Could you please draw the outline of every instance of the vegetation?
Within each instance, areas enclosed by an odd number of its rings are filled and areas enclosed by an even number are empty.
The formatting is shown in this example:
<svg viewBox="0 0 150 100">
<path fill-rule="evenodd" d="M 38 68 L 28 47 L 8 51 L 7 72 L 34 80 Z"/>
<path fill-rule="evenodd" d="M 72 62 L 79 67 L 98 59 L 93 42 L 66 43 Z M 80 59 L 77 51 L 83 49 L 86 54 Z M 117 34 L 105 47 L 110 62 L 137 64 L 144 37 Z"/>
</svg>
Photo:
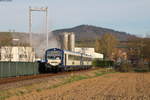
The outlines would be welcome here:
<svg viewBox="0 0 150 100">
<path fill-rule="evenodd" d="M 48 89 L 51 89 L 56 88 L 63 85 L 77 81 L 81 80 L 86 79 L 92 78 L 100 76 L 111 73 L 115 73 L 116 72 L 112 69 L 108 69 L 104 68 L 104 69 L 97 70 L 97 71 L 93 73 L 95 74 L 91 76 L 85 75 L 73 75 L 67 78 L 66 79 L 59 83 L 49 87 Z M 37 89 L 38 93 L 39 92 L 43 89 Z"/>
<path fill-rule="evenodd" d="M 106 59 L 110 59 L 112 54 L 114 51 L 117 45 L 117 41 L 116 37 L 111 34 L 107 33 L 103 35 L 99 41 L 97 38 L 96 43 L 96 51 L 100 53 L 103 53 L 104 54 L 104 58 Z"/>
<path fill-rule="evenodd" d="M 58 36 L 58 35 L 63 33 L 66 32 L 73 32 L 76 36 L 76 41 L 80 41 L 85 40 L 86 42 L 89 41 L 95 41 L 97 37 L 100 37 L 106 33 L 109 33 L 117 37 L 118 40 L 123 41 L 128 39 L 128 37 L 136 37 L 133 35 L 131 35 L 124 32 L 114 31 L 116 30 L 106 28 L 98 27 L 90 25 L 81 25 L 71 28 L 66 29 L 54 30 L 53 33 Z"/>
<path fill-rule="evenodd" d="M 27 39 L 26 41 L 28 35 L 24 33 L 18 33 L 4 32 L 0 32 L 0 46 L 13 46 L 11 45 L 16 46 L 29 46 L 29 43 L 27 43 Z M 19 40 L 21 41 L 16 41 L 18 42 L 14 41 L 13 42 L 13 38 L 21 39 Z"/>
<path fill-rule="evenodd" d="M 121 63 L 121 64 L 115 66 L 115 70 L 121 72 L 133 72 L 134 70 L 132 65 L 126 62 L 125 63 Z"/>
<path fill-rule="evenodd" d="M 81 40 L 83 41 L 79 40 L 81 41 L 76 41 L 75 46 L 76 47 L 86 47 L 84 48 L 89 47 L 95 48 L 95 40 L 92 41 L 88 40 Z M 88 44 L 88 45 L 87 46 L 87 44 Z"/>
<path fill-rule="evenodd" d="M 150 69 L 150 38 L 138 38 L 130 40 L 130 42 L 128 44 L 129 49 L 128 52 L 129 59 L 135 68 L 136 67 L 140 68 L 143 67 L 149 67 Z"/>
<path fill-rule="evenodd" d="M 109 61 L 103 60 L 95 59 L 92 63 L 93 66 L 100 67 L 110 67 L 114 66 L 114 62 L 113 61 Z"/>
<path fill-rule="evenodd" d="M 128 63 L 121 63 L 120 65 L 116 65 L 115 68 L 116 71 L 121 72 L 150 72 L 150 68 L 147 66 L 142 64 L 142 66 L 141 67 L 137 66 L 136 67 L 132 65 L 134 64 Z"/>
<path fill-rule="evenodd" d="M 12 34 L 9 32 L 1 32 L 0 35 L 0 46 L 5 46 L 12 45 Z"/>
<path fill-rule="evenodd" d="M 89 78 L 87 76 L 79 75 L 74 75 L 76 76 L 72 76 L 65 80 L 64 83 L 64 84 L 69 83 L 71 83 L 75 81 L 86 79 Z"/>
</svg>

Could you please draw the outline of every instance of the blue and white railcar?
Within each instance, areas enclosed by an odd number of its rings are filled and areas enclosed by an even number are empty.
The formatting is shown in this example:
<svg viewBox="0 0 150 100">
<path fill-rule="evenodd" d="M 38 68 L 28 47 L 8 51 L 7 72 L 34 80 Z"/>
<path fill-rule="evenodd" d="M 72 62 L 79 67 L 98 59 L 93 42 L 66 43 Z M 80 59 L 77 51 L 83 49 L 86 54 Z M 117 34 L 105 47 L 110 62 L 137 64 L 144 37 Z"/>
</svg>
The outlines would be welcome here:
<svg viewBox="0 0 150 100">
<path fill-rule="evenodd" d="M 67 70 L 83 69 L 87 69 L 87 68 L 91 67 L 92 63 L 92 57 L 89 55 L 79 53 L 65 50 L 60 49 L 56 48 L 54 48 L 46 50 L 45 55 L 45 62 L 47 72 L 48 70 L 52 71 Z"/>
</svg>

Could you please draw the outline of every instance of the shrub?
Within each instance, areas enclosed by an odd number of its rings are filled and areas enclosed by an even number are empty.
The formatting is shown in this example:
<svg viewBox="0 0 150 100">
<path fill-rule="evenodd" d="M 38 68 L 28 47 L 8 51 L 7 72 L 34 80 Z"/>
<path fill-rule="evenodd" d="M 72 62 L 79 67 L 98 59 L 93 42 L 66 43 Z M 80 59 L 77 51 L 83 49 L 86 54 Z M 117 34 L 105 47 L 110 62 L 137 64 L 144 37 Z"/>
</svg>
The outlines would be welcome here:
<svg viewBox="0 0 150 100">
<path fill-rule="evenodd" d="M 137 67 L 135 67 L 135 70 L 134 68 L 135 72 L 149 72 L 150 70 L 148 63 L 145 63 L 141 61 L 142 62 L 139 62 Z"/>
<path fill-rule="evenodd" d="M 134 71 L 133 66 L 131 64 L 127 63 L 120 63 L 122 64 L 118 65 L 115 66 L 115 70 L 121 72 L 130 72 Z"/>
<path fill-rule="evenodd" d="M 149 72 L 150 71 L 148 67 L 138 67 L 133 70 L 136 72 Z"/>
<path fill-rule="evenodd" d="M 100 67 L 107 67 L 115 65 L 114 64 L 114 62 L 113 61 L 109 61 L 103 60 L 95 59 L 92 63 L 93 66 Z"/>
</svg>

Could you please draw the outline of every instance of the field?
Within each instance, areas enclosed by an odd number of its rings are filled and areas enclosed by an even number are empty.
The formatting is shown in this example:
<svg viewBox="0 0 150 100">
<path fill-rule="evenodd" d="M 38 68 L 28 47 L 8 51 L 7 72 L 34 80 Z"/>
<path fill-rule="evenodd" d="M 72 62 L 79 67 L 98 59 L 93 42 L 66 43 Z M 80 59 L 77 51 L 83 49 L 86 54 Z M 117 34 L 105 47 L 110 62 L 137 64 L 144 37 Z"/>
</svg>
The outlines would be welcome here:
<svg viewBox="0 0 150 100">
<path fill-rule="evenodd" d="M 82 80 L 78 81 L 71 82 L 71 83 L 58 86 L 55 87 L 55 88 L 44 90 L 40 92 L 34 91 L 28 94 L 27 94 L 20 96 L 15 96 L 9 99 L 10 100 L 150 100 L 150 73 L 108 73 L 110 74 L 101 75 L 96 77 L 90 78 L 85 79 L 81 77 Z"/>
</svg>

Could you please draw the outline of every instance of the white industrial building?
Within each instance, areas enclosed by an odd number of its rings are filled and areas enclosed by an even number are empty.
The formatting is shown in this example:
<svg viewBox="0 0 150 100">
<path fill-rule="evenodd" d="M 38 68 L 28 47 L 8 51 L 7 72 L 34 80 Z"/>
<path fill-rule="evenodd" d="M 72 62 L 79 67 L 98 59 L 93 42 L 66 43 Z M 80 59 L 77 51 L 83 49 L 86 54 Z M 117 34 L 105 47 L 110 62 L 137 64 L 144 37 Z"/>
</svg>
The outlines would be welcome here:
<svg viewBox="0 0 150 100">
<path fill-rule="evenodd" d="M 96 53 L 94 48 L 82 48 L 76 47 L 75 50 L 75 52 L 78 52 L 90 55 L 95 59 L 103 59 L 104 56 L 102 55 L 104 54 Z"/>
<path fill-rule="evenodd" d="M 2 46 L 4 47 L 0 47 L 0 61 L 14 61 L 27 62 L 31 62 L 35 61 L 35 53 L 32 47 L 28 47 L 18 46 L 13 47 L 15 46 Z"/>
</svg>

